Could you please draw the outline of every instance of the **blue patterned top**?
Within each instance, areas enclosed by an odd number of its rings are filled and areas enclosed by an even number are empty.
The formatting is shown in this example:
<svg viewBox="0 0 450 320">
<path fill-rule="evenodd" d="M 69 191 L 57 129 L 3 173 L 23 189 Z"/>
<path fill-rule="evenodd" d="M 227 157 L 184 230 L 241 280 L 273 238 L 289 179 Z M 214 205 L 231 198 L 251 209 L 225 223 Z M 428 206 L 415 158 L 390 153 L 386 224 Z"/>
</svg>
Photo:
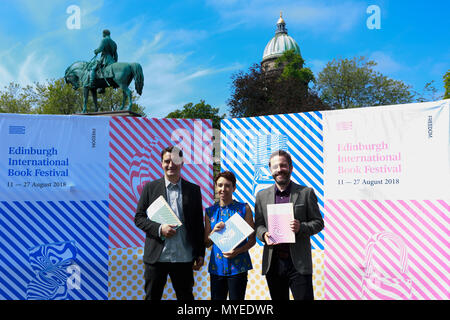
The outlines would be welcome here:
<svg viewBox="0 0 450 320">
<path fill-rule="evenodd" d="M 242 273 L 252 269 L 252 265 L 249 253 L 248 252 L 244 252 L 231 259 L 228 259 L 224 257 L 221 250 L 213 243 L 211 252 L 209 265 L 208 269 L 209 273 L 221 276 L 227 276 Z M 230 217 L 236 213 L 245 219 L 246 208 L 246 204 L 238 202 L 233 200 L 233 202 L 226 206 L 222 207 L 217 203 L 206 209 L 206 214 L 209 219 L 211 227 L 212 231 L 216 224 L 221 221 L 226 222 Z M 247 242 L 246 238 L 238 247 L 244 246 Z"/>
</svg>

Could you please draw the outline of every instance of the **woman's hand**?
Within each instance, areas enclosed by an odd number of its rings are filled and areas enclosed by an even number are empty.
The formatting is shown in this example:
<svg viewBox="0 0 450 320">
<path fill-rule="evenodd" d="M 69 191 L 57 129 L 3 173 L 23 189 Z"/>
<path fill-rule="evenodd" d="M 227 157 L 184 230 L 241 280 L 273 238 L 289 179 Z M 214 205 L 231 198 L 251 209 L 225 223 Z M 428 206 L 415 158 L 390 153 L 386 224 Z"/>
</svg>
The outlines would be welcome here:
<svg viewBox="0 0 450 320">
<path fill-rule="evenodd" d="M 223 252 L 223 256 L 228 259 L 231 259 L 235 257 L 239 254 L 239 251 L 235 249 L 232 250 L 227 252 Z"/>
<path fill-rule="evenodd" d="M 211 234 L 224 228 L 225 227 L 225 223 L 222 221 L 218 223 L 217 223 L 213 229 L 211 233 Z"/>
</svg>

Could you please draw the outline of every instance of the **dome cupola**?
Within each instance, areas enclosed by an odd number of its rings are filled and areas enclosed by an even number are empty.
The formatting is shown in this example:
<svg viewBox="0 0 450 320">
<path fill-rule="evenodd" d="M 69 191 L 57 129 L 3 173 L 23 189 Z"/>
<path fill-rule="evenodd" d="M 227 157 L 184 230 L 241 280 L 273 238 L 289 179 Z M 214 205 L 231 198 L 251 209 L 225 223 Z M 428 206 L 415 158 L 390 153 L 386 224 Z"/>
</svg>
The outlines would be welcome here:
<svg viewBox="0 0 450 320">
<path fill-rule="evenodd" d="M 294 39 L 289 36 L 286 28 L 286 24 L 280 12 L 280 17 L 277 22 L 277 28 L 274 37 L 269 41 L 264 50 L 262 64 L 270 60 L 274 60 L 281 56 L 285 51 L 290 50 L 294 50 L 294 52 L 300 55 L 300 49 L 298 45 Z"/>
</svg>

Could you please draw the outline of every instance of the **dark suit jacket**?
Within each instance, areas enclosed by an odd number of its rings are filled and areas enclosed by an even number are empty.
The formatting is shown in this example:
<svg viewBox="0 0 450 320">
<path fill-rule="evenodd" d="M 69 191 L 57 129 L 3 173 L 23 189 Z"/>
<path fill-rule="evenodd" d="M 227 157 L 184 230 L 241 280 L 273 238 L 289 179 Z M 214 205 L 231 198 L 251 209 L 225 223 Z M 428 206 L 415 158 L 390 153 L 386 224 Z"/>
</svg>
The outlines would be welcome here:
<svg viewBox="0 0 450 320">
<path fill-rule="evenodd" d="M 158 261 L 164 246 L 164 240 L 159 237 L 158 232 L 160 224 L 148 219 L 146 211 L 150 204 L 154 201 L 161 195 L 167 200 L 167 196 L 165 183 L 165 179 L 163 178 L 147 183 L 144 187 L 138 204 L 134 222 L 137 227 L 144 231 L 146 235 L 143 259 L 145 263 L 152 264 Z M 204 236 L 204 225 L 202 203 L 201 192 L 199 186 L 182 179 L 181 183 L 182 193 L 182 198 L 184 221 L 186 228 L 187 238 L 193 248 L 194 260 L 200 256 L 204 257 L 205 253 Z"/>
<path fill-rule="evenodd" d="M 294 206 L 294 219 L 300 220 L 300 227 L 299 231 L 295 236 L 296 242 L 289 245 L 291 255 L 294 266 L 299 273 L 307 275 L 312 274 L 312 261 L 310 240 L 310 236 L 319 232 L 324 228 L 324 222 L 320 213 L 316 196 L 313 189 L 292 182 L 290 201 Z M 256 235 L 261 241 L 265 243 L 263 235 L 268 231 L 267 226 L 267 204 L 275 204 L 275 187 L 273 185 L 257 193 L 255 204 L 255 219 Z M 268 271 L 270 266 L 273 250 L 273 246 L 269 246 L 265 245 L 263 250 L 262 273 L 264 276 Z"/>
</svg>

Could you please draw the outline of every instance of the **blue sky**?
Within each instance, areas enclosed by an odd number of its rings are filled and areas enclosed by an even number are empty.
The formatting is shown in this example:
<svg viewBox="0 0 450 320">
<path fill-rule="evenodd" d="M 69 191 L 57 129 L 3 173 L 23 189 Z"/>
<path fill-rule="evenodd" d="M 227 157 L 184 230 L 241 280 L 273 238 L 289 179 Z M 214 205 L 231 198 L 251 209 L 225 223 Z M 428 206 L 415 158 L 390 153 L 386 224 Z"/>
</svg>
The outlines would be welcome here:
<svg viewBox="0 0 450 320">
<path fill-rule="evenodd" d="M 337 1 L 305 0 L 211 0 L 201 1 L 105 0 L 101 1 L 77 0 L 0 0 L 0 84 L 2 88 L 12 81 L 25 85 L 62 77 L 67 66 L 78 60 L 90 60 L 101 39 L 101 30 L 108 28 L 117 44 L 120 61 L 139 62 L 144 70 L 145 82 L 144 91 L 139 103 L 145 106 L 148 117 L 162 117 L 189 102 L 199 102 L 201 98 L 225 114 L 231 91 L 231 75 L 241 70 L 247 71 L 252 64 L 260 62 L 267 42 L 273 37 L 281 10 L 289 33 L 299 45 L 307 66 L 316 74 L 332 59 L 365 56 L 378 63 L 377 70 L 390 77 L 412 85 L 414 90 L 421 91 L 426 83 L 434 80 L 440 96 L 443 92 L 442 76 L 450 67 L 450 31 L 449 22 L 450 2 L 446 0 Z M 380 7 L 381 28 L 370 30 L 365 23 L 370 16 L 366 11 L 371 4 Z M 66 10 L 71 4 L 81 9 L 80 29 L 69 29 L 66 22 L 72 16 Z"/>
</svg>

